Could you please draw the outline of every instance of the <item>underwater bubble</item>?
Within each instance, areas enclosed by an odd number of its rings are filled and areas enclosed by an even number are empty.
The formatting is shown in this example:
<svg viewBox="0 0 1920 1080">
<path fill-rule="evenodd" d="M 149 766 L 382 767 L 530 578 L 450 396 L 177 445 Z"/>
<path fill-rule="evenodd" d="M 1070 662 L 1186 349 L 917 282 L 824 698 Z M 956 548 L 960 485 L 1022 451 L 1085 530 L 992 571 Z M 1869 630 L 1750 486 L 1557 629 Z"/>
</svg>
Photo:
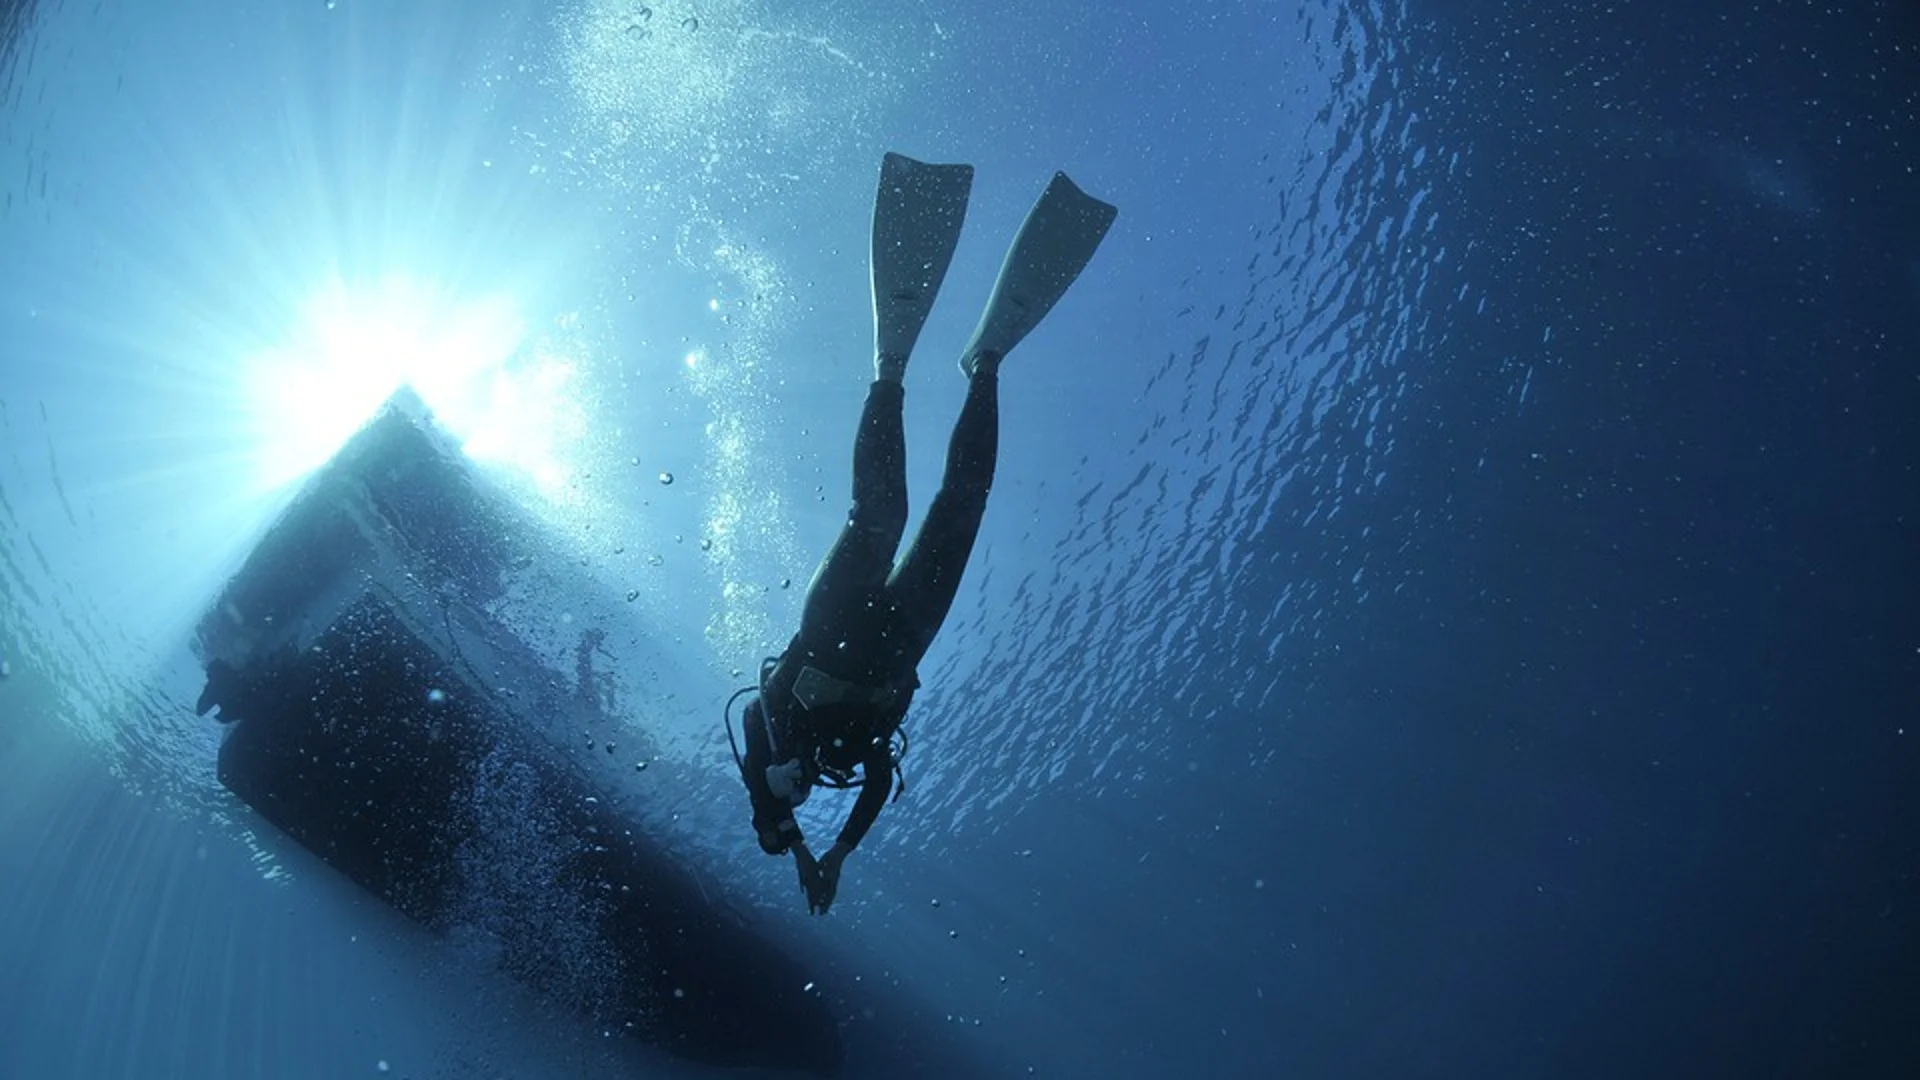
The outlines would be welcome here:
<svg viewBox="0 0 1920 1080">
<path fill-rule="evenodd" d="M 663 471 L 659 475 L 659 482 L 663 485 L 670 486 L 675 481 L 672 473 Z"/>
<path fill-rule="evenodd" d="M 636 601 L 640 594 L 638 589 L 628 590 L 626 594 L 626 598 L 629 603 Z"/>
<path fill-rule="evenodd" d="M 431 704 L 438 705 L 444 704 L 447 700 L 447 695 L 444 690 L 437 688 L 428 689 L 426 696 L 427 701 Z"/>
</svg>

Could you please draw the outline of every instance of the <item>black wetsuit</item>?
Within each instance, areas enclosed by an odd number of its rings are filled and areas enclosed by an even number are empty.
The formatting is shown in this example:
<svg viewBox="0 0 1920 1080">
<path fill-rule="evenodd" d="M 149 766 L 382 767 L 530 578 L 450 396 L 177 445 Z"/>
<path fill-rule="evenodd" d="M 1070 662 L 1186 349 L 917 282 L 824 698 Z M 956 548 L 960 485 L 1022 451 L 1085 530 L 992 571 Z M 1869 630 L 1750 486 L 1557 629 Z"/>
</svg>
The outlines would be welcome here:
<svg viewBox="0 0 1920 1080">
<path fill-rule="evenodd" d="M 952 437 L 941 487 L 905 556 L 894 564 L 908 516 L 902 386 L 896 381 L 876 380 L 868 392 L 854 449 L 853 502 L 846 525 L 814 576 L 805 601 L 799 631 L 765 679 L 745 715 L 745 776 L 762 847 L 771 854 L 784 853 L 799 836 L 791 804 L 768 788 L 767 767 L 796 758 L 850 775 L 856 764 L 864 771 L 865 783 L 838 841 L 850 849 L 860 842 L 886 802 L 894 767 L 890 743 L 917 687 L 917 668 L 951 607 L 984 514 L 997 459 L 997 363 L 983 362 L 977 366 Z"/>
</svg>

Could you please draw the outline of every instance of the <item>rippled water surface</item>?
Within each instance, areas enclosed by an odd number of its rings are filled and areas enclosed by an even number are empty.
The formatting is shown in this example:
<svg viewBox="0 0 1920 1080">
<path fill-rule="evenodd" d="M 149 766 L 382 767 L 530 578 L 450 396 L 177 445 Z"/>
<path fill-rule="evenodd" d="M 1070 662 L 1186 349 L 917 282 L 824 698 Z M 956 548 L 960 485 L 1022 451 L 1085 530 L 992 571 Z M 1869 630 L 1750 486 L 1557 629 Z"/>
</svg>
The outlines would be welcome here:
<svg viewBox="0 0 1920 1080">
<path fill-rule="evenodd" d="M 461 849 L 474 890 L 453 933 L 428 932 L 338 875 L 221 786 L 218 723 L 198 716 L 201 617 L 306 479 L 402 384 L 541 541 L 485 606 L 545 675 L 496 694 L 566 692 L 612 719 L 586 735 L 609 804 L 634 808 L 713 910 L 790 951 L 839 1025 L 848 1076 L 1908 1075 L 1919 1057 L 1920 929 L 1910 794 L 1920 782 L 1920 588 L 1915 470 L 1916 63 L 1920 29 L 1902 4 L 1623 4 L 1563 11 L 1503 2 L 793 5 L 747 2 L 13 2 L 0 7 L 0 1075 L 106 1077 L 707 1075 L 552 995 L 502 977 L 493 926 L 539 904 L 559 816 L 512 761 L 489 758 L 485 845 Z M 810 573 L 845 518 L 850 439 L 872 369 L 868 223 L 881 153 L 976 165 L 967 231 L 907 379 L 910 489 L 925 508 L 965 386 L 953 366 L 1024 212 L 1055 169 L 1121 208 L 1117 226 L 1070 294 L 1004 367 L 1000 469 L 980 542 L 911 714 L 905 792 L 850 861 L 833 914 L 809 920 L 785 862 L 758 854 L 719 718 L 727 695 L 791 635 Z M 602 976 L 585 946 L 538 959 L 586 987 Z M 822 795 L 801 820 L 824 835 L 838 806 Z"/>
</svg>

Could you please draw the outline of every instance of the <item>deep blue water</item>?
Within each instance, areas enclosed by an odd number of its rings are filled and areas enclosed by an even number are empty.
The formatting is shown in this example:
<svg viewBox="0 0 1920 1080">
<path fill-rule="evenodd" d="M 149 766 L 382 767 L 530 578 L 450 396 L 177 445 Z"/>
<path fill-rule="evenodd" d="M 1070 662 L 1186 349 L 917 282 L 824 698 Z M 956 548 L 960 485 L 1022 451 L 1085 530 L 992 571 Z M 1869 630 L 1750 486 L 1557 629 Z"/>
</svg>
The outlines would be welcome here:
<svg viewBox="0 0 1920 1080">
<path fill-rule="evenodd" d="M 844 1025 L 850 1076 L 1909 1076 L 1920 1070 L 1920 864 L 1911 794 L 1920 782 L 1920 514 L 1913 418 L 1920 415 L 1920 17 L 1905 3 L 1342 4 L 782 6 L 739 3 L 102 3 L 0 6 L 0 1000 L 0 1077 L 706 1075 L 556 1011 L 329 872 L 216 783 L 217 725 L 195 717 L 191 626 L 309 468 L 412 364 L 424 397 L 605 591 L 622 699 L 673 779 L 674 842 L 754 924 L 792 944 Z M 868 374 L 867 213 L 883 150 L 978 166 L 967 234 L 908 380 L 911 486 L 923 506 L 963 385 L 951 366 L 1015 224 L 1056 167 L 1122 208 L 1117 229 L 1069 297 L 1005 369 L 1001 469 L 980 547 L 915 704 L 909 791 L 852 859 L 833 915 L 808 920 L 784 864 L 756 854 L 717 720 L 727 692 L 791 631 L 803 583 L 843 515 L 848 443 Z M 288 444 L 355 382 L 334 368 L 289 385 L 311 340 L 399 322 L 410 335 L 310 444 Z M 515 616 L 557 650 L 598 601 L 530 597 Z"/>
</svg>

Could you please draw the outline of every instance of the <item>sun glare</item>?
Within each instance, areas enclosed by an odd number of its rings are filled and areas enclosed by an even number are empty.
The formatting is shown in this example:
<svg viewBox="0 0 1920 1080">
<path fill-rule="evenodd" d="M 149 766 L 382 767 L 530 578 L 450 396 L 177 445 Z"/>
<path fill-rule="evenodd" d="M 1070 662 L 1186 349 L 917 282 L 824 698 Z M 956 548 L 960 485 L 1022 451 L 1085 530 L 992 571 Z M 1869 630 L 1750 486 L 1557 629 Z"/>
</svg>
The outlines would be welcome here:
<svg viewBox="0 0 1920 1080">
<path fill-rule="evenodd" d="M 422 282 L 394 278 L 374 289 L 356 290 L 335 283 L 310 299 L 285 343 L 246 360 L 246 380 L 258 444 L 258 478 L 269 489 L 295 482 L 322 466 L 401 387 L 410 386 L 471 457 L 516 469 L 549 496 L 562 492 L 569 481 L 566 445 L 584 426 L 574 361 L 528 340 L 525 326 L 512 301 L 503 297 L 461 302 Z"/>
</svg>

